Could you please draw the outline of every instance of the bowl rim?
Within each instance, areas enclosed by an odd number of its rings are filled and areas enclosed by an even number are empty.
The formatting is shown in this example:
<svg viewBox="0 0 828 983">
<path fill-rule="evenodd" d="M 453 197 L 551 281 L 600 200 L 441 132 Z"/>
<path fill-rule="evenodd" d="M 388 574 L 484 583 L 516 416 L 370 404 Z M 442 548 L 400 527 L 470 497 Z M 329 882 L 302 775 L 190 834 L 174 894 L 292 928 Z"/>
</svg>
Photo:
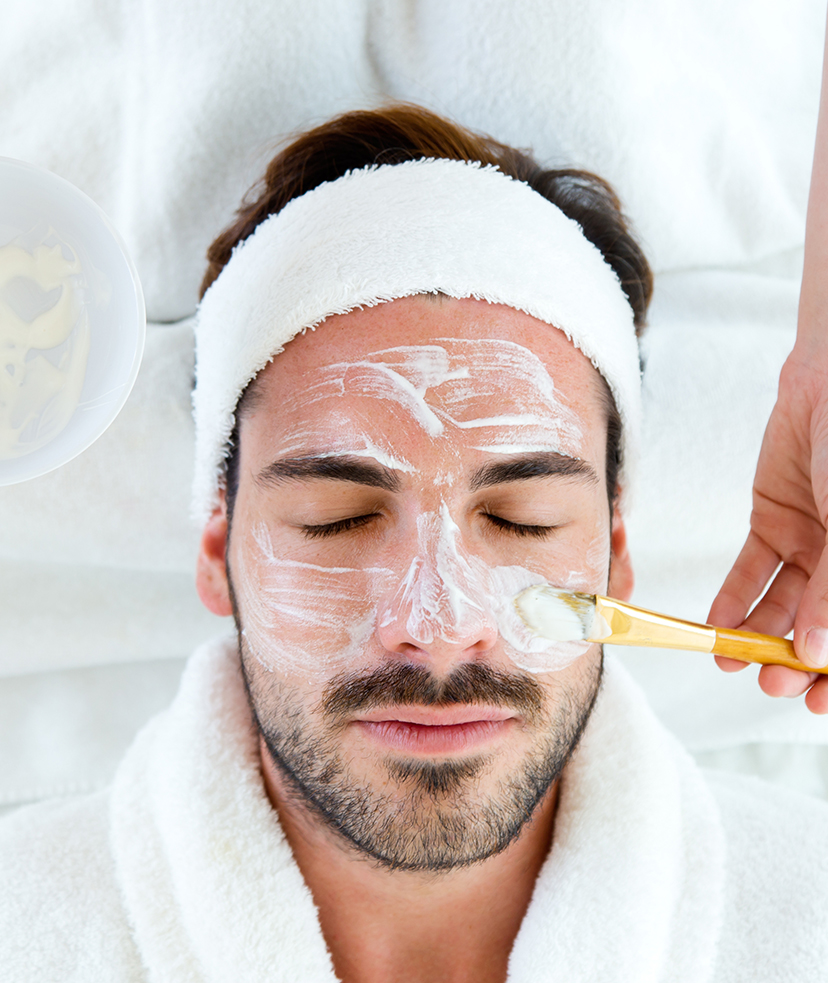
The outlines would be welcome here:
<svg viewBox="0 0 828 983">
<path fill-rule="evenodd" d="M 28 473 L 10 478 L 4 478 L 0 461 L 0 487 L 21 483 L 47 474 L 65 465 L 83 453 L 106 432 L 122 410 L 132 391 L 141 367 L 146 341 L 147 328 L 146 305 L 142 286 L 135 264 L 130 255 L 123 237 L 104 210 L 88 195 L 70 181 L 45 167 L 12 157 L 0 155 L 0 170 L 7 168 L 28 171 L 44 182 L 52 185 L 58 193 L 75 198 L 86 210 L 97 218 L 114 242 L 125 264 L 131 286 L 136 316 L 137 334 L 130 371 L 123 382 L 120 396 L 113 402 L 108 421 L 88 439 L 56 463 L 37 466 Z M 30 454 L 32 462 L 37 461 L 40 451 L 51 445 L 51 441 Z M 30 455 L 24 455 L 21 461 Z"/>
</svg>

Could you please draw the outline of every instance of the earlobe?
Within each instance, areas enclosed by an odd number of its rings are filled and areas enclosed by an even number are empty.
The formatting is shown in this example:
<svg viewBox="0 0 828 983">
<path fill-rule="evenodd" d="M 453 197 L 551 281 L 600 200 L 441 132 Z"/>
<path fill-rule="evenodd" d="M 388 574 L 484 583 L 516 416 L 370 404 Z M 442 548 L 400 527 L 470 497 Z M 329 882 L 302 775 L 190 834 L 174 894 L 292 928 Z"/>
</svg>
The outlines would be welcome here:
<svg viewBox="0 0 828 983">
<path fill-rule="evenodd" d="M 230 616 L 232 612 L 225 556 L 227 540 L 227 522 L 223 494 L 221 504 L 216 508 L 204 527 L 202 534 L 196 572 L 196 585 L 198 594 L 203 604 L 214 614 L 221 616 Z"/>
<path fill-rule="evenodd" d="M 627 602 L 632 596 L 634 585 L 634 574 L 628 548 L 626 530 L 623 519 L 617 508 L 613 515 L 611 542 L 611 562 L 608 595 Z"/>
</svg>

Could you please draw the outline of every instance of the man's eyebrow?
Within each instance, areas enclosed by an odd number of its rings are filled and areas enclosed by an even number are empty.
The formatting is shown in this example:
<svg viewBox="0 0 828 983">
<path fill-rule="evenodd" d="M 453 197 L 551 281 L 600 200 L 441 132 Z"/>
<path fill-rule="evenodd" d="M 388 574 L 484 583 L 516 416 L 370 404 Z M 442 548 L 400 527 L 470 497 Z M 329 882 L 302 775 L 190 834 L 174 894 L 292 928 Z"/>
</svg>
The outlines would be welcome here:
<svg viewBox="0 0 828 983">
<path fill-rule="evenodd" d="M 261 470 L 256 477 L 257 482 L 266 483 L 281 483 L 287 481 L 305 481 L 328 480 L 348 482 L 377 487 L 393 492 L 398 491 L 400 486 L 400 479 L 393 470 L 378 464 L 352 457 L 326 456 L 281 459 L 272 462 Z"/>
<path fill-rule="evenodd" d="M 573 477 L 594 485 L 600 481 L 593 467 L 586 461 L 555 452 L 541 452 L 506 461 L 488 464 L 478 469 L 472 476 L 470 483 L 471 490 L 475 491 L 501 483 L 528 480 L 548 476 Z"/>
</svg>

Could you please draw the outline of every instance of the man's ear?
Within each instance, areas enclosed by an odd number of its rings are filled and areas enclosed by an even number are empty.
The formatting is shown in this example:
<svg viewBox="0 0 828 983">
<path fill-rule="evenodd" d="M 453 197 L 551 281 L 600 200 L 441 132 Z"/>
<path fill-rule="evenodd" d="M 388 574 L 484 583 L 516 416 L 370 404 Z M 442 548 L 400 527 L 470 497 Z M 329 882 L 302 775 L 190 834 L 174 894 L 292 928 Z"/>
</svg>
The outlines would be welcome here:
<svg viewBox="0 0 828 983">
<path fill-rule="evenodd" d="M 197 562 L 196 577 L 197 592 L 203 604 L 214 614 L 221 616 L 228 616 L 232 614 L 232 610 L 226 564 L 227 523 L 224 493 L 222 490 L 220 503 L 208 520 L 203 530 Z"/>
<path fill-rule="evenodd" d="M 632 596 L 634 585 L 634 574 L 628 549 L 626 529 L 620 512 L 616 506 L 613 513 L 611 541 L 611 562 L 608 589 L 608 595 L 627 602 Z"/>
</svg>

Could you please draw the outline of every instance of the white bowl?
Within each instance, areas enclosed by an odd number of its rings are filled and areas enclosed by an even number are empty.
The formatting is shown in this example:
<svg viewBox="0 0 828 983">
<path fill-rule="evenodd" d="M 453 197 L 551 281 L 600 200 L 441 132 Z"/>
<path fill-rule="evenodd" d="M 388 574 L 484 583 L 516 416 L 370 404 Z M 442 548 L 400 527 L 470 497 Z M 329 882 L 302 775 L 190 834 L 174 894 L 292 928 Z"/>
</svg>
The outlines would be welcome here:
<svg viewBox="0 0 828 983">
<path fill-rule="evenodd" d="M 28 386 L 25 397 L 6 380 L 6 388 L 0 390 L 0 486 L 18 483 L 54 470 L 80 454 L 106 430 L 126 402 L 139 371 L 146 333 L 145 305 L 139 279 L 119 235 L 97 204 L 70 183 L 43 168 L 0 156 L 0 371 Z M 52 348 L 28 348 L 35 326 L 46 323 L 41 314 L 69 300 L 65 324 L 72 326 L 69 336 Z M 32 261 L 25 255 L 59 246 L 51 263 L 58 268 L 61 289 L 45 290 Z M 49 376 L 60 388 L 53 397 L 35 396 L 50 390 L 37 388 Z M 13 332 L 26 339 L 14 348 L 3 338 Z M 37 372 L 32 362 L 39 359 Z"/>
</svg>

